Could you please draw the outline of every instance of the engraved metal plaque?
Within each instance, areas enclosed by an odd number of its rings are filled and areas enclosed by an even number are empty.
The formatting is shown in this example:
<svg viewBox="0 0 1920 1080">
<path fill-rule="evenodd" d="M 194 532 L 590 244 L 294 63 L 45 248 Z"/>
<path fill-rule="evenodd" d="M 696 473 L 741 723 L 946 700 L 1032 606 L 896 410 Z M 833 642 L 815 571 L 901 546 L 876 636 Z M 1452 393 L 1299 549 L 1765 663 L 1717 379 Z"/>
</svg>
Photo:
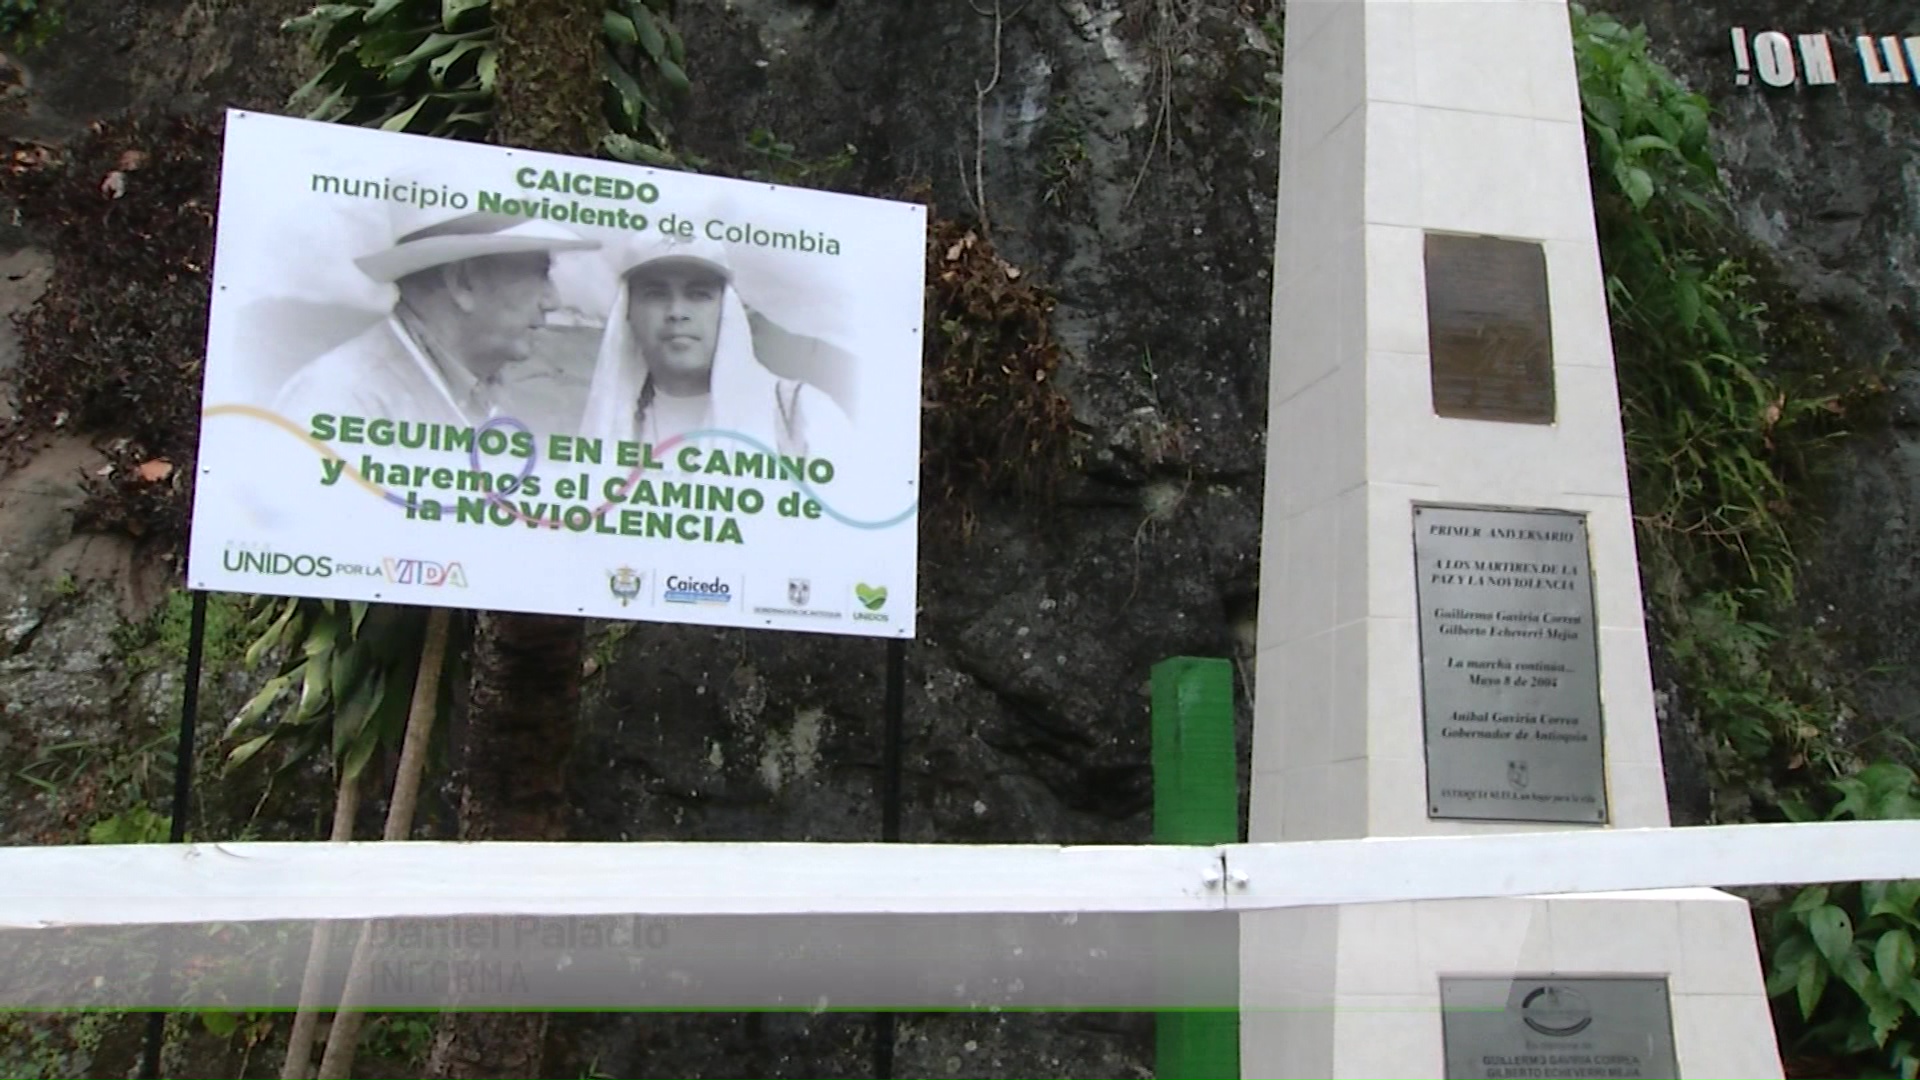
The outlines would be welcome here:
<svg viewBox="0 0 1920 1080">
<path fill-rule="evenodd" d="M 1599 654 L 1585 517 L 1574 513 L 1415 505 L 1413 515 L 1429 805 L 1431 818 L 1603 824 L 1608 820 L 1598 670 Z"/>
<path fill-rule="evenodd" d="M 1441 977 L 1441 989 L 1445 1076 L 1450 1080 L 1506 1080 L 1562 1078 L 1678 1078 L 1667 978 L 1659 977 L 1554 977 Z"/>
<path fill-rule="evenodd" d="M 1432 389 L 1435 414 L 1445 417 L 1536 424 L 1553 424 L 1556 409 L 1550 312 L 1544 247 L 1538 243 L 1491 238 L 1429 234 L 1424 241 Z"/>
</svg>

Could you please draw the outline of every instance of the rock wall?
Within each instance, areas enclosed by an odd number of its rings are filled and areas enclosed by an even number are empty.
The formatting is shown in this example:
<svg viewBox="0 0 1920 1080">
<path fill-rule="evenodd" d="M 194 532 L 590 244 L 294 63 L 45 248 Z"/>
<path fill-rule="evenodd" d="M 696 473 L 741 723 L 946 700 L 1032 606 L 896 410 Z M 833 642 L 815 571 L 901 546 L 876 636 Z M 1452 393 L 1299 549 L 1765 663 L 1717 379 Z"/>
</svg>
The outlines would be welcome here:
<svg viewBox="0 0 1920 1080">
<path fill-rule="evenodd" d="M 1258 6 L 1047 3 L 1004 6 L 997 30 L 992 5 L 844 0 L 825 8 L 763 0 L 682 9 L 696 90 L 678 127 L 691 152 L 744 166 L 743 143 L 766 129 L 817 161 L 852 145 L 856 156 L 834 185 L 884 195 L 930 183 L 937 214 L 984 218 L 1001 255 L 1057 292 L 1056 331 L 1070 353 L 1061 379 L 1087 437 L 1084 468 L 1049 507 L 990 501 L 971 506 L 972 537 L 923 527 L 921 636 L 909 647 L 904 831 L 907 841 L 1124 843 L 1150 838 L 1148 674 L 1155 661 L 1174 655 L 1238 656 L 1250 644 L 1262 479 L 1266 329 L 1277 138 L 1268 118 L 1238 95 L 1278 66 L 1277 46 L 1261 33 Z M 580 772 L 580 833 L 597 838 L 872 840 L 880 833 L 877 794 L 884 645 L 809 636 L 712 633 L 637 625 L 594 691 L 583 754 L 611 768 Z M 900 1076 L 1149 1075 L 1153 1061 L 1148 1017 L 905 1017 Z M 662 1039 L 654 1017 L 619 1023 L 637 1034 L 624 1060 L 647 1076 L 700 1067 L 693 1043 L 765 1040 L 753 1067 L 770 1075 L 865 1074 L 864 1019 L 689 1020 L 686 1039 Z"/>
<path fill-rule="evenodd" d="M 1147 679 L 1156 660 L 1186 653 L 1240 660 L 1244 764 L 1261 498 L 1277 114 L 1278 0 L 836 0 L 730 0 L 682 6 L 695 91 L 676 122 L 685 148 L 722 164 L 753 168 L 750 135 L 770 131 L 808 162 L 853 156 L 809 181 L 884 196 L 928 191 L 939 215 L 973 220 L 1005 258 L 1054 290 L 1082 464 L 1045 503 L 1002 498 L 932 509 L 922 535 L 922 634 L 908 649 L 905 838 L 941 842 L 1142 842 L 1150 836 Z M 884 647 L 875 642 L 636 625 L 600 636 L 578 751 L 575 834 L 585 840 L 867 840 L 879 836 L 878 776 Z M 1659 51 L 1721 107 L 1720 144 L 1748 231 L 1778 255 L 1791 283 L 1867 362 L 1911 368 L 1916 89 L 1843 87 L 1780 93 L 1731 85 L 1727 25 L 1899 33 L 1906 24 L 1887 0 L 1713 2 L 1622 1 L 1615 13 L 1650 22 Z M 61 742 L 122 740 L 131 716 L 142 733 L 163 734 L 179 690 L 160 645 L 130 674 L 115 630 L 160 604 L 167 577 L 130 541 L 73 534 L 76 477 L 95 463 L 85 440 L 66 438 L 8 474 L 0 488 L 0 754 L 36 753 Z M 130 106 L 278 108 L 304 63 L 276 24 L 303 6 L 291 0 L 69 0 L 64 29 L 11 65 L 20 87 L 0 104 L 0 134 L 50 142 L 73 138 L 89 120 Z M 1920 674 L 1867 668 L 1913 650 L 1920 467 L 1914 422 L 1920 388 L 1903 379 L 1893 425 L 1861 438 L 1829 490 L 1829 528 L 1808 569 L 1820 616 L 1850 632 L 1851 668 L 1879 715 L 1912 718 Z M 564 1016 L 553 1025 L 554 1075 L 864 1075 L 870 1047 L 865 1016 L 672 1016 Z M 1142 1015 L 902 1017 L 901 1076 L 1150 1076 L 1153 1027 Z M 70 840 L 95 807 L 0 774 L 0 830 L 10 843 Z M 45 282 L 32 221 L 0 226 L 0 303 L 19 311 Z M 270 793 L 252 827 L 271 835 L 320 835 L 325 802 L 311 791 Z M 212 797 L 201 827 L 238 834 L 257 792 L 243 786 Z M 202 721 L 208 739 L 247 679 L 227 669 Z"/>
<path fill-rule="evenodd" d="M 1894 389 L 1886 418 L 1857 428 L 1812 510 L 1821 523 L 1804 549 L 1808 620 L 1834 632 L 1845 649 L 1845 664 L 1832 677 L 1857 689 L 1866 713 L 1855 737 L 1883 726 L 1920 733 L 1920 669 L 1911 663 L 1920 638 L 1920 432 L 1920 320 L 1920 172 L 1920 86 L 1865 84 L 1854 46 L 1855 36 L 1911 33 L 1911 9 L 1885 0 L 1727 0 L 1706 4 L 1640 0 L 1622 10 L 1647 20 L 1651 43 L 1667 64 L 1714 104 L 1716 145 L 1742 230 L 1775 256 L 1800 305 L 1832 325 L 1847 362 L 1863 370 L 1886 370 Z M 1827 33 L 1834 49 L 1837 80 L 1834 85 L 1738 85 L 1730 29 L 1737 25 L 1749 32 Z"/>
</svg>

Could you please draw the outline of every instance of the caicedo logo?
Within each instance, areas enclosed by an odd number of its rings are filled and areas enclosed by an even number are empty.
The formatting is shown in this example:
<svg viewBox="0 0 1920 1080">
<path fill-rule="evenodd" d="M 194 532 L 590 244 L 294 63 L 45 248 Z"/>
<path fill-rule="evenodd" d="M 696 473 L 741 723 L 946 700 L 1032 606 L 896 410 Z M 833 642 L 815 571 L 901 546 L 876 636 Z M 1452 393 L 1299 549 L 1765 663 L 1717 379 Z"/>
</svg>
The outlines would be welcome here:
<svg viewBox="0 0 1920 1080">
<path fill-rule="evenodd" d="M 701 581 L 686 576 L 672 575 L 664 580 L 665 590 L 663 598 L 667 603 L 709 606 L 726 606 L 732 602 L 732 590 L 728 583 L 718 578 L 708 581 Z"/>
</svg>

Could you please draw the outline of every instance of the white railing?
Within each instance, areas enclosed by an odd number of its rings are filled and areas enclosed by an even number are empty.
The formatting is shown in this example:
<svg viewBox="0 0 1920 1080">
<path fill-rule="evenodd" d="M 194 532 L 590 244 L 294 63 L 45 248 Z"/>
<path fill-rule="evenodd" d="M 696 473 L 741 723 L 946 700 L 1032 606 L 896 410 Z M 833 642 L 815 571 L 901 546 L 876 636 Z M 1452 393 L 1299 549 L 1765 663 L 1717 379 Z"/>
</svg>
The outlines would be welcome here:
<svg viewBox="0 0 1920 1080">
<path fill-rule="evenodd" d="M 881 844 L 316 842 L 0 848 L 0 928 L 516 915 L 738 915 L 1130 913 L 1269 909 L 1337 904 L 1920 878 L 1920 820 L 1549 832 L 1425 838 L 1378 838 L 1274 844 L 1072 847 Z"/>
</svg>

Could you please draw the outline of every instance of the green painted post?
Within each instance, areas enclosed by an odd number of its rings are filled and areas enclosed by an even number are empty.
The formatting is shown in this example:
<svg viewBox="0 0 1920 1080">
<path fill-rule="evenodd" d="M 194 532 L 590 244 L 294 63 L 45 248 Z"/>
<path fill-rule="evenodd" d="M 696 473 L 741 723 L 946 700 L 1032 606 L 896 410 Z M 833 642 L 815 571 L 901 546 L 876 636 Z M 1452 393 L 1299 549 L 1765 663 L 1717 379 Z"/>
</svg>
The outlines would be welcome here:
<svg viewBox="0 0 1920 1080">
<path fill-rule="evenodd" d="M 1152 762 L 1154 793 L 1154 842 L 1199 845 L 1239 841 L 1239 798 L 1233 699 L 1233 670 L 1230 661 L 1214 658 L 1175 657 L 1159 663 L 1152 671 Z M 1160 1080 L 1235 1080 L 1239 1078 L 1239 1014 L 1237 1009 L 1190 1008 L 1157 1016 L 1157 1074 Z M 1238 966 L 1237 948 L 1210 962 Z M 1237 934 L 1225 940 L 1237 943 Z"/>
</svg>

